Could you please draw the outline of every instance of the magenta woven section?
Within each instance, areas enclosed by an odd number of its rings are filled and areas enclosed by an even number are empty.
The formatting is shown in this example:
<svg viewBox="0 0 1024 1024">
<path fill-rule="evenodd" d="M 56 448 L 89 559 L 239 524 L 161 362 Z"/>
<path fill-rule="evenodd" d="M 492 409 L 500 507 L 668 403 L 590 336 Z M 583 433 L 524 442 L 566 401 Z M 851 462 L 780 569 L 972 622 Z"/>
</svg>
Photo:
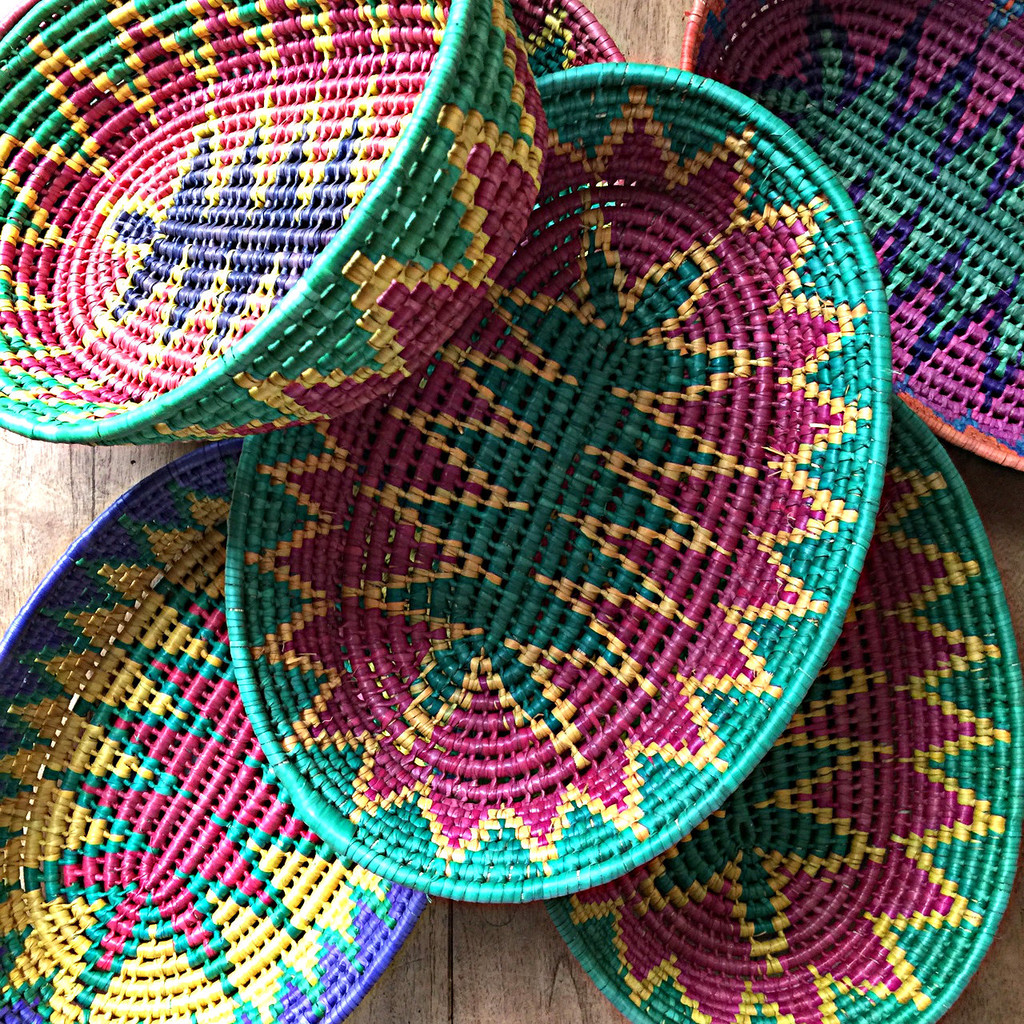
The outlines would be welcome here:
<svg viewBox="0 0 1024 1024">
<path fill-rule="evenodd" d="M 352 410 L 416 372 L 462 320 L 514 247 L 538 189 L 544 122 L 526 49 L 505 0 L 448 0 L 435 4 L 367 4 L 349 0 L 273 0 L 255 5 L 155 2 L 89 12 L 103 0 L 85 0 L 62 17 L 48 0 L 31 9 L 39 33 L 8 42 L 2 56 L 16 82 L 0 102 L 0 154 L 6 173 L 0 208 L 6 226 L 0 245 L 0 418 L 15 429 L 76 440 L 115 436 L 119 425 L 101 422 L 128 411 L 135 419 L 121 430 L 150 429 L 144 439 L 247 433 Z"/>
<path fill-rule="evenodd" d="M 289 765 L 288 789 L 312 791 L 311 807 L 365 866 L 443 895 L 516 900 L 579 884 L 583 872 L 604 872 L 708 803 L 737 776 L 751 741 L 783 723 L 785 702 L 801 687 L 801 664 L 844 582 L 874 466 L 869 450 L 888 418 L 875 390 L 888 388 L 876 288 L 860 270 L 841 210 L 752 123 L 717 109 L 718 124 L 698 121 L 704 97 L 683 95 L 671 73 L 604 65 L 587 68 L 601 89 L 572 91 L 572 73 L 552 77 L 565 127 L 553 132 L 542 197 L 520 246 L 471 323 L 455 334 L 422 374 L 403 382 L 387 404 L 359 418 L 264 438 L 248 447 L 236 530 L 241 631 L 232 642 L 248 646 L 254 675 L 244 694 L 263 741 Z"/>
<path fill-rule="evenodd" d="M 521 29 L 535 74 L 540 75 L 591 63 L 620 62 L 625 59 L 615 42 L 593 13 L 579 0 L 512 0 L 513 13 Z"/>
<path fill-rule="evenodd" d="M 688 27 L 684 58 L 694 70 L 741 89 L 787 120 L 843 178 L 870 232 L 890 294 L 895 390 L 944 437 L 995 460 L 1024 469 L 1024 72 L 1024 22 L 1021 3 L 986 0 L 892 2 L 888 0 L 719 0 L 698 4 Z"/>
<path fill-rule="evenodd" d="M 777 745 L 723 807 L 663 856 L 614 882 L 551 906 L 557 924 L 600 986 L 637 1022 L 675 1020 L 707 1024 L 787 1020 L 810 1024 L 878 1024 L 936 1020 L 955 998 L 990 941 L 1008 897 L 1020 832 L 1022 751 L 1020 673 L 998 576 L 966 491 L 935 442 L 904 411 L 899 415 L 876 535 L 839 643 Z"/>
</svg>

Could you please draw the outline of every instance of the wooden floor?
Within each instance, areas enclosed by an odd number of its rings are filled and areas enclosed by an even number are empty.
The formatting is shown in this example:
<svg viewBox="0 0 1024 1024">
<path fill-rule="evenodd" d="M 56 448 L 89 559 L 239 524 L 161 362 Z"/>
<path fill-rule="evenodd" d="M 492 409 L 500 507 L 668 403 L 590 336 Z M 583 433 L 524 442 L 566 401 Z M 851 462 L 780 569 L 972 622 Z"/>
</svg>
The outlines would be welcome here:
<svg viewBox="0 0 1024 1024">
<path fill-rule="evenodd" d="M 588 979 L 562 943 L 542 906 L 482 907 L 438 901 L 431 904 L 389 970 L 350 1019 L 353 1024 L 605 1024 L 623 1020 Z M 0 430 L 0 552 L 5 552 L 6 572 L 0 576 L 0 627 L 4 627 L 70 541 L 121 492 L 185 448 L 181 446 L 99 449 L 28 442 Z M 953 454 L 975 496 L 1006 579 L 1019 639 L 1024 637 L 1024 476 L 1001 470 L 964 453 Z M 974 981 L 945 1020 L 949 1024 L 983 1024 L 1024 1021 L 1024 979 L 1020 961 L 1024 943 L 1024 903 L 1019 886 L 999 937 Z M 630 59 L 676 64 L 680 49 L 682 0 L 588 0 Z M 0 0 L 1 14 L 14 0 Z"/>
</svg>

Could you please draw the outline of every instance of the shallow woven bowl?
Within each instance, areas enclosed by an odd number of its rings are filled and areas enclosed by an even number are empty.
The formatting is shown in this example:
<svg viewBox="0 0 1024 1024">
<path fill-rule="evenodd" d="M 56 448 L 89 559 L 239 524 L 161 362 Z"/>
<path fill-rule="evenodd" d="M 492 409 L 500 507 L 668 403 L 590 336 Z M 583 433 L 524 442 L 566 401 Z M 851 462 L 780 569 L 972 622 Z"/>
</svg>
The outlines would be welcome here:
<svg viewBox="0 0 1024 1024">
<path fill-rule="evenodd" d="M 515 0 L 512 9 L 524 38 L 531 66 L 537 76 L 591 63 L 622 62 L 625 58 L 607 31 L 590 10 L 578 0 Z"/>
<path fill-rule="evenodd" d="M 1024 61 L 1024 6 L 980 0 L 822 0 L 718 0 L 710 4 L 698 1 L 687 23 L 683 65 L 747 92 L 792 124 L 847 184 L 874 242 L 890 294 L 896 391 L 942 437 L 996 461 L 1024 470 Z"/>
<path fill-rule="evenodd" d="M 245 701 L 261 743 L 291 794 L 328 840 L 370 869 L 431 892 L 471 900 L 526 900 L 583 888 L 650 859 L 721 804 L 781 729 L 832 645 L 866 549 L 881 481 L 888 424 L 889 343 L 878 271 L 846 196 L 819 162 L 770 115 L 730 89 L 667 69 L 604 63 L 546 77 L 541 91 L 553 130 L 543 193 L 523 241 L 477 317 L 444 347 L 425 372 L 359 419 L 258 438 L 244 449 L 229 545 L 230 626 Z"/>
<path fill-rule="evenodd" d="M 204 449 L 159 471 L 120 499 L 80 537 L 41 584 L 0 645 L 0 699 L 6 712 L 0 731 L 0 1017 L 5 1023 L 160 1024 L 303 1024 L 340 1020 L 355 1006 L 391 958 L 422 909 L 423 897 L 340 861 L 296 815 L 268 770 L 242 708 L 228 650 L 223 599 L 224 528 L 238 448 L 230 443 Z"/>
<path fill-rule="evenodd" d="M 525 48 L 504 0 L 445 0 L 430 4 L 371 4 L 348 0 L 269 0 L 265 3 L 153 0 L 122 4 L 48 1 L 35 5 L 0 45 L 5 84 L 0 109 L 0 426 L 52 440 L 112 442 L 237 435 L 353 410 L 417 371 L 479 298 L 516 243 L 538 190 L 543 120 Z"/>
<path fill-rule="evenodd" d="M 1009 896 L 1019 842 L 1024 781 L 1024 718 L 1021 674 L 1002 586 L 980 521 L 961 478 L 937 443 L 908 411 L 894 416 L 893 443 L 875 538 L 839 642 L 794 718 L 769 754 L 727 804 L 666 854 L 610 884 L 548 906 L 557 926 L 600 988 L 633 1021 L 721 1023 L 790 1021 L 806 1024 L 926 1024 L 939 1018 L 959 995 L 989 946 Z"/>
</svg>

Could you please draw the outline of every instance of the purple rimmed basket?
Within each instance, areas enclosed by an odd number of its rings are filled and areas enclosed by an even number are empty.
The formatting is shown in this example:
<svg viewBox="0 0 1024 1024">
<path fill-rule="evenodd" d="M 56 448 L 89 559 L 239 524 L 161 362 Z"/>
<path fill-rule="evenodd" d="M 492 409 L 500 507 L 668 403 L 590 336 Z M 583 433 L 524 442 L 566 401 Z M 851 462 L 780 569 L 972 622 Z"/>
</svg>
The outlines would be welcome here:
<svg viewBox="0 0 1024 1024">
<path fill-rule="evenodd" d="M 784 118 L 834 168 L 851 192 L 876 248 L 889 294 L 893 334 L 895 392 L 944 439 L 1016 469 L 1024 469 L 1024 107 L 1023 103 L 1024 6 L 1017 0 L 769 0 L 699 0 L 687 17 L 682 66 L 743 90 Z"/>
<path fill-rule="evenodd" d="M 231 664 L 223 601 L 224 529 L 239 445 L 230 442 L 196 451 L 159 471 L 122 497 L 78 539 L 41 584 L 0 644 L 0 831 L 0 1016 L 6 1024 L 115 1021 L 309 1024 L 342 1020 L 388 964 L 423 908 L 423 897 L 339 860 L 295 813 L 268 769 L 242 707 Z"/>
<path fill-rule="evenodd" d="M 960 994 L 990 945 L 1012 889 L 1024 799 L 1024 702 L 1014 634 L 997 568 L 966 487 L 940 446 L 908 410 L 896 409 L 886 483 L 874 540 L 839 642 L 797 713 L 768 756 L 723 807 L 667 853 L 608 885 L 548 905 L 557 927 L 602 991 L 636 1024 L 795 1021 L 801 1024 L 929 1024 L 939 1018 Z"/>
<path fill-rule="evenodd" d="M 452 338 L 423 373 L 362 417 L 254 438 L 243 452 L 229 541 L 230 630 L 244 699 L 266 754 L 296 803 L 338 849 L 373 870 L 434 894 L 472 900 L 519 901 L 573 891 L 612 877 L 663 849 L 722 802 L 784 725 L 836 635 L 867 545 L 884 464 L 890 375 L 885 302 L 871 250 L 845 195 L 825 168 L 772 116 L 732 90 L 667 69 L 596 63 L 543 78 L 542 92 L 552 131 L 542 196 L 522 243 L 474 319 Z"/>
<path fill-rule="evenodd" d="M 523 42 L 505 0 L 443 0 L 429 4 L 367 4 L 352 0 L 270 0 L 266 3 L 154 0 L 112 6 L 103 0 L 43 0 L 29 9 L 0 45 L 8 88 L 0 99 L 0 225 L 0 425 L 31 436 L 60 441 L 110 442 L 235 436 L 352 411 L 416 372 L 467 313 L 511 252 L 536 196 L 542 159 L 543 117 Z"/>
</svg>

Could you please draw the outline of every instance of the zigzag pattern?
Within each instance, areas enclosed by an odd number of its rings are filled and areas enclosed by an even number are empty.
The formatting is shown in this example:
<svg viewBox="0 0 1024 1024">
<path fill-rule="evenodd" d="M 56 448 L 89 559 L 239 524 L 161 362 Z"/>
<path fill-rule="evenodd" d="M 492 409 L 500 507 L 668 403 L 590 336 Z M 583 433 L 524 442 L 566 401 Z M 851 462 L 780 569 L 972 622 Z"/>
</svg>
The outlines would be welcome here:
<svg viewBox="0 0 1024 1024">
<path fill-rule="evenodd" d="M 224 528 L 234 464 L 232 455 L 214 450 L 194 472 L 167 470 L 135 490 L 116 518 L 100 525 L 18 637 L 0 672 L 5 697 L 12 703 L 0 746 L 0 828 L 0 973 L 0 1013 L 25 1022 L 131 1019 L 275 1024 L 286 1011 L 313 1020 L 366 985 L 419 911 L 420 899 L 361 870 L 346 868 L 281 800 L 243 710 L 230 663 L 223 599 Z"/>
<path fill-rule="evenodd" d="M 897 431 L 875 540 L 839 645 L 772 752 L 724 806 L 669 852 L 624 878 L 555 905 L 555 918 L 575 952 L 645 1018 L 692 1020 L 698 1024 L 887 1022 L 906 1003 L 920 1011 L 943 999 L 964 950 L 991 933 L 992 874 L 1018 840 L 1006 820 L 1016 802 L 1010 765 L 1019 761 L 1019 740 L 1015 672 L 1006 679 L 983 570 L 960 531 L 944 478 L 904 434 Z"/>
<path fill-rule="evenodd" d="M 351 822 L 365 857 L 408 844 L 402 858 L 438 878 L 471 878 L 497 855 L 549 877 L 589 864 L 591 830 L 615 844 L 646 839 L 675 819 L 692 795 L 721 785 L 733 769 L 731 746 L 718 733 L 723 723 L 748 715 L 760 722 L 783 695 L 772 654 L 828 613 L 828 593 L 818 584 L 822 552 L 851 536 L 861 497 L 847 493 L 849 474 L 839 468 L 871 429 L 871 400 L 843 366 L 864 336 L 868 310 L 861 296 L 831 290 L 827 203 L 819 196 L 763 195 L 753 133 L 743 128 L 703 147 L 683 147 L 641 89 L 632 89 L 602 137 L 583 144 L 553 135 L 547 200 L 535 213 L 529 242 L 494 286 L 477 334 L 465 330 L 440 352 L 424 377 L 399 389 L 390 407 L 360 421 L 358 435 L 343 424 L 307 428 L 301 444 L 309 454 L 279 462 L 268 445 L 254 484 L 276 516 L 246 558 L 252 652 L 261 685 L 248 693 L 273 718 L 273 738 L 313 786 L 324 784 L 340 817 Z M 766 310 L 763 327 L 741 327 L 726 284 L 739 264 L 764 268 L 748 285 Z M 673 231 L 639 248 L 634 223 L 656 213 Z M 626 151 L 645 185 L 585 184 L 613 178 Z M 744 515 L 723 517 L 725 503 Z M 575 193 L 559 193 L 576 175 Z M 314 553 L 305 538 L 324 538 Z"/>
</svg>

